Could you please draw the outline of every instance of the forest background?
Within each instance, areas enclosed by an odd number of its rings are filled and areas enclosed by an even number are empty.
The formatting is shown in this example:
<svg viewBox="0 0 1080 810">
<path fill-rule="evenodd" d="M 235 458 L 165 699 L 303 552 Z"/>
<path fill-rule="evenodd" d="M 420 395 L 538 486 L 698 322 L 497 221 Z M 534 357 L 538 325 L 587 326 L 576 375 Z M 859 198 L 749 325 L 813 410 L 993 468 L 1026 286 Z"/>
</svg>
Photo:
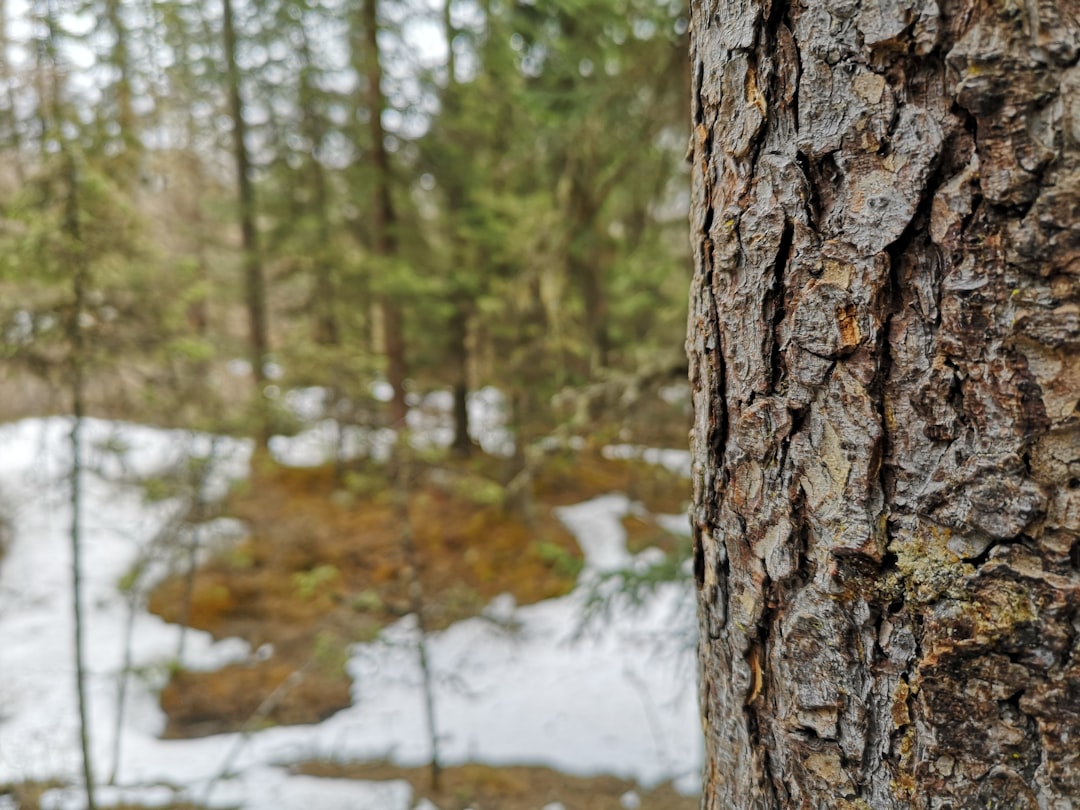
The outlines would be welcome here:
<svg viewBox="0 0 1080 810">
<path fill-rule="evenodd" d="M 323 385 L 369 420 L 401 421 L 408 390 L 452 389 L 458 400 L 455 448 L 468 453 L 466 392 L 494 384 L 508 396 L 520 446 L 553 428 L 553 394 L 642 369 L 681 378 L 688 266 L 685 231 L 686 21 L 681 2 L 453 2 L 439 8 L 410 2 L 210 4 L 156 0 L 4 2 L 0 35 L 0 146 L 5 156 L 0 186 L 5 373 L 19 382 L 4 391 L 2 416 L 69 408 L 72 358 L 86 368 L 87 408 L 95 413 L 263 435 L 288 429 L 276 404 L 283 389 Z M 376 380 L 390 384 L 388 408 L 373 399 Z"/>
</svg>

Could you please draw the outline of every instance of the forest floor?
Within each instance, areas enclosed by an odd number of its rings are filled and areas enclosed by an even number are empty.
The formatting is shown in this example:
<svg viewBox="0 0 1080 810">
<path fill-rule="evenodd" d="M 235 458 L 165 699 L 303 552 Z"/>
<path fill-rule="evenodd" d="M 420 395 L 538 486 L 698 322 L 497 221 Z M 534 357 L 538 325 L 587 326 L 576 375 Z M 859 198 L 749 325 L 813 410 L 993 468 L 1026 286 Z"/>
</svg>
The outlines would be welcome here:
<svg viewBox="0 0 1080 810">
<path fill-rule="evenodd" d="M 530 810 L 557 804 L 582 810 L 624 810 L 629 807 L 639 807 L 648 810 L 695 810 L 699 803 L 698 797 L 681 796 L 668 782 L 645 791 L 633 782 L 612 776 L 575 777 L 548 768 L 516 766 L 498 767 L 475 764 L 446 768 L 440 773 L 440 790 L 432 790 L 429 768 L 405 768 L 386 762 L 348 764 L 316 761 L 296 766 L 294 771 L 315 776 L 372 780 L 406 779 L 412 787 L 414 797 L 427 799 L 443 810 Z"/>
<path fill-rule="evenodd" d="M 465 461 L 437 452 L 415 452 L 404 476 L 371 459 L 305 468 L 258 458 L 214 507 L 189 513 L 190 526 L 209 525 L 224 516 L 244 532 L 205 541 L 192 574 L 146 575 L 119 526 L 138 513 L 154 524 L 177 503 L 177 488 L 158 461 L 168 447 L 185 454 L 183 436 L 96 422 L 94 448 L 105 456 L 92 497 L 107 534 L 96 540 L 92 630 L 104 639 L 120 632 L 121 605 L 142 603 L 168 623 L 136 618 L 143 644 L 131 664 L 136 707 L 125 751 L 125 782 L 154 781 L 174 798 L 151 804 L 181 810 L 201 807 L 199 790 L 184 787 L 246 745 L 242 765 L 219 785 L 212 807 L 314 806 L 348 796 L 380 796 L 371 807 L 423 807 L 521 810 L 634 807 L 681 810 L 697 803 L 663 781 L 678 773 L 681 792 L 693 788 L 693 742 L 675 730 L 693 726 L 692 692 L 669 700 L 659 684 L 681 666 L 667 649 L 635 654 L 622 645 L 680 644 L 671 623 L 682 586 L 666 589 L 635 619 L 620 610 L 581 649 L 574 626 L 591 604 L 590 586 L 627 567 L 685 555 L 685 528 L 677 528 L 689 493 L 682 459 L 667 469 L 653 450 L 588 446 L 549 452 L 534 465 L 526 499 L 513 486 L 515 463 L 480 451 Z M 423 762 L 424 745 L 411 740 L 409 704 L 413 661 L 409 561 L 401 550 L 405 526 L 414 539 L 425 623 L 442 670 L 440 714 L 448 715 L 449 760 L 440 793 L 431 793 L 427 770 L 394 764 Z M 49 598 L 50 610 L 63 610 L 44 583 L 19 578 L 24 567 L 64 573 L 54 559 L 52 523 L 64 521 L 55 508 L 16 511 L 18 537 L 40 536 L 41 543 L 18 545 L 6 572 L 11 606 Z M 8 762 L 5 779 L 25 779 L 0 785 L 0 809 L 78 808 L 77 792 L 30 775 L 38 770 Z M 23 448 L 4 462 L 13 469 L 64 436 L 62 422 L 11 426 L 11 445 Z M 21 716 L 16 702 L 8 734 L 38 734 L 47 747 L 55 730 L 44 717 Z M 6 620 L 34 653 L 46 639 L 12 623 L 40 621 L 29 609 L 10 610 Z M 166 628 L 194 627 L 187 654 L 169 659 Z M 142 807 L 139 791 L 115 790 L 105 802 L 116 809 Z M 190 527 L 171 554 L 174 561 L 185 559 Z M 102 678 L 96 699 L 107 706 L 114 697 Z M 545 762 L 563 771 L 507 763 Z M 155 660 L 191 663 L 190 668 L 148 663 Z M 34 682 L 23 678 L 8 703 Z M 99 660 L 103 675 L 120 664 Z M 132 523 L 133 539 L 151 534 Z M 158 580 L 148 594 L 137 582 Z M 603 773 L 637 777 L 640 784 Z"/>
<path fill-rule="evenodd" d="M 325 761 L 314 761 L 293 766 L 293 772 L 324 778 L 375 781 L 405 780 L 411 786 L 415 803 L 425 799 L 443 810 L 531 810 L 560 805 L 571 810 L 624 810 L 637 807 L 646 810 L 697 810 L 699 797 L 681 795 L 668 782 L 646 790 L 631 781 L 611 776 L 580 777 L 541 767 L 513 766 L 500 767 L 476 764 L 443 768 L 439 790 L 432 790 L 429 768 L 406 768 L 386 762 L 358 763 L 337 763 Z M 19 810 L 40 810 L 42 794 L 56 787 L 56 783 L 21 783 L 7 786 L 0 785 L 0 797 L 9 796 Z M 157 806 L 157 810 L 201 810 L 195 805 L 184 803 Z M 140 804 L 117 804 L 110 810 L 140 810 Z"/>
<path fill-rule="evenodd" d="M 349 644 L 374 641 L 381 630 L 411 612 L 409 562 L 402 548 L 403 531 L 412 532 L 426 627 L 430 632 L 477 615 L 499 594 L 511 594 L 517 606 L 565 595 L 575 586 L 583 552 L 552 509 L 615 491 L 630 493 L 646 510 L 623 518 L 629 552 L 651 546 L 674 552 L 678 540 L 648 516 L 682 511 L 687 497 L 687 482 L 683 477 L 643 461 L 605 458 L 596 450 L 551 455 L 536 471 L 532 502 L 524 509 L 503 505 L 507 461 L 480 454 L 465 460 L 444 459 L 411 464 L 407 512 L 381 484 L 388 478 L 384 465 L 368 462 L 337 473 L 332 465 L 310 468 L 285 467 L 266 461 L 222 504 L 222 514 L 242 520 L 251 532 L 245 540 L 212 556 L 194 571 L 165 578 L 149 595 L 149 609 L 167 621 L 207 631 L 217 639 L 241 638 L 263 653 L 256 661 L 230 665 L 215 671 L 175 670 L 160 699 L 168 720 L 165 738 L 182 738 L 245 730 L 253 723 L 264 725 L 316 723 L 351 704 L 351 681 L 345 670 Z"/>
</svg>

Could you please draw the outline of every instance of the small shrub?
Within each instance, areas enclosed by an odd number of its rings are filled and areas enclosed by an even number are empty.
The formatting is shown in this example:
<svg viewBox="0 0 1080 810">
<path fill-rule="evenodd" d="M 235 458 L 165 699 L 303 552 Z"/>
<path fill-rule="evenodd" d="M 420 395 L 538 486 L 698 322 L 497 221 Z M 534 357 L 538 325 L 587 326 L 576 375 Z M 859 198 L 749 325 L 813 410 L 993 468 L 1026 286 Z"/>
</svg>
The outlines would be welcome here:
<svg viewBox="0 0 1080 810">
<path fill-rule="evenodd" d="M 376 590 L 368 588 L 355 595 L 350 602 L 351 608 L 357 612 L 376 612 L 381 611 L 385 608 L 385 604 Z"/>
<path fill-rule="evenodd" d="M 336 566 L 328 564 L 320 564 L 306 571 L 298 572 L 293 575 L 293 581 L 299 596 L 303 599 L 308 600 L 314 598 L 322 588 L 337 579 L 340 575 L 340 571 Z"/>
<path fill-rule="evenodd" d="M 584 561 L 576 557 L 560 545 L 542 539 L 532 544 L 533 551 L 558 574 L 562 576 L 577 577 L 584 565 Z"/>
</svg>

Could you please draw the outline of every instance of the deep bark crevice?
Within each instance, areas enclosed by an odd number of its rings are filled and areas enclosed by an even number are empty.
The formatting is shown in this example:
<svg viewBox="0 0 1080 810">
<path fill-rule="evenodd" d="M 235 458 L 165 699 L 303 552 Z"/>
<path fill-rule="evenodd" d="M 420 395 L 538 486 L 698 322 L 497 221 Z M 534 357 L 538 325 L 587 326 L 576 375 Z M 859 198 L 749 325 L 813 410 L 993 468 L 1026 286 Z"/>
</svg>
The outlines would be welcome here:
<svg viewBox="0 0 1080 810">
<path fill-rule="evenodd" d="M 705 107 L 701 95 L 701 91 L 704 80 L 704 62 L 699 62 L 696 67 L 694 84 L 693 85 L 693 119 L 695 124 L 704 125 Z"/>
<path fill-rule="evenodd" d="M 818 195 L 816 183 L 812 180 L 812 169 L 810 160 L 804 151 L 798 149 L 795 153 L 795 160 L 807 182 L 808 193 L 804 203 L 809 223 L 813 228 L 817 228 L 819 224 L 820 210 L 820 199 Z M 796 132 L 798 120 L 796 115 Z"/>
<path fill-rule="evenodd" d="M 694 536 L 693 551 L 693 567 L 694 577 L 697 589 L 700 591 L 704 585 L 705 568 L 704 551 L 702 540 L 700 532 L 695 532 Z"/>
<path fill-rule="evenodd" d="M 780 393 L 783 377 L 783 349 L 780 338 L 782 325 L 787 311 L 785 297 L 786 293 L 784 281 L 786 271 L 792 258 L 794 229 L 791 220 L 786 217 L 773 269 L 773 280 L 771 289 L 765 304 L 765 315 L 769 316 L 769 306 L 772 308 L 771 317 L 765 317 L 770 326 L 771 349 L 770 380 L 771 392 Z"/>
</svg>

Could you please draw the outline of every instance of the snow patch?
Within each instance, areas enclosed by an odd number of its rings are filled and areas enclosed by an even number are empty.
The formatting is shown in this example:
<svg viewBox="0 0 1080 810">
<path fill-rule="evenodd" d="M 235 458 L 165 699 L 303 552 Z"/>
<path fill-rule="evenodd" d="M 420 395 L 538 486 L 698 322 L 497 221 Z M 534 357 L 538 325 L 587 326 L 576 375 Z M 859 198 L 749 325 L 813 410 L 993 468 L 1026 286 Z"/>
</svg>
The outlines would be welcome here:
<svg viewBox="0 0 1080 810">
<path fill-rule="evenodd" d="M 631 564 L 620 519 L 633 506 L 624 495 L 609 495 L 558 511 L 586 554 L 582 586 L 565 597 L 519 608 L 508 595 L 493 601 L 485 614 L 428 636 L 441 755 L 445 763 L 541 764 L 579 775 L 611 773 L 651 785 L 673 777 L 688 793 L 697 789 L 702 755 L 694 682 L 693 646 L 671 624 L 688 598 L 690 584 L 661 585 L 640 609 L 613 611 L 610 621 L 582 626 L 590 578 Z M 405 766 L 426 763 L 430 755 L 424 727 L 414 619 L 408 616 L 386 630 L 378 641 L 354 646 L 347 666 L 354 680 L 353 705 L 316 725 L 267 728 L 244 738 L 232 733 L 194 740 L 159 740 L 165 722 L 156 697 L 176 653 L 180 630 L 139 608 L 134 618 L 131 656 L 137 673 L 131 678 L 120 741 L 119 788 L 101 788 L 102 805 L 129 800 L 164 803 L 168 784 L 189 800 L 202 801 L 210 785 L 210 806 L 287 810 L 318 808 L 408 810 L 413 796 L 405 782 L 373 783 L 306 777 L 289 773 L 282 765 L 310 758 L 353 760 L 387 757 Z M 12 537 L 0 578 L 0 783 L 54 777 L 78 783 L 79 755 L 71 639 L 69 504 L 66 483 L 70 419 L 43 419 L 0 426 L 0 490 L 11 506 Z M 97 778 L 104 782 L 112 770 L 118 677 L 122 669 L 128 604 L 117 584 L 179 508 L 174 501 L 147 502 L 132 476 L 162 472 L 191 453 L 213 457 L 212 493 L 223 493 L 230 480 L 246 473 L 252 445 L 245 442 L 87 419 L 84 433 L 92 472 L 85 473 L 84 579 L 92 752 Z M 205 633 L 187 629 L 184 666 L 210 669 L 253 655 L 247 644 L 235 639 L 216 643 Z M 61 810 L 83 807 L 77 789 L 50 791 L 44 806 Z M 231 762 L 229 778 L 218 778 L 225 762 Z"/>
</svg>

